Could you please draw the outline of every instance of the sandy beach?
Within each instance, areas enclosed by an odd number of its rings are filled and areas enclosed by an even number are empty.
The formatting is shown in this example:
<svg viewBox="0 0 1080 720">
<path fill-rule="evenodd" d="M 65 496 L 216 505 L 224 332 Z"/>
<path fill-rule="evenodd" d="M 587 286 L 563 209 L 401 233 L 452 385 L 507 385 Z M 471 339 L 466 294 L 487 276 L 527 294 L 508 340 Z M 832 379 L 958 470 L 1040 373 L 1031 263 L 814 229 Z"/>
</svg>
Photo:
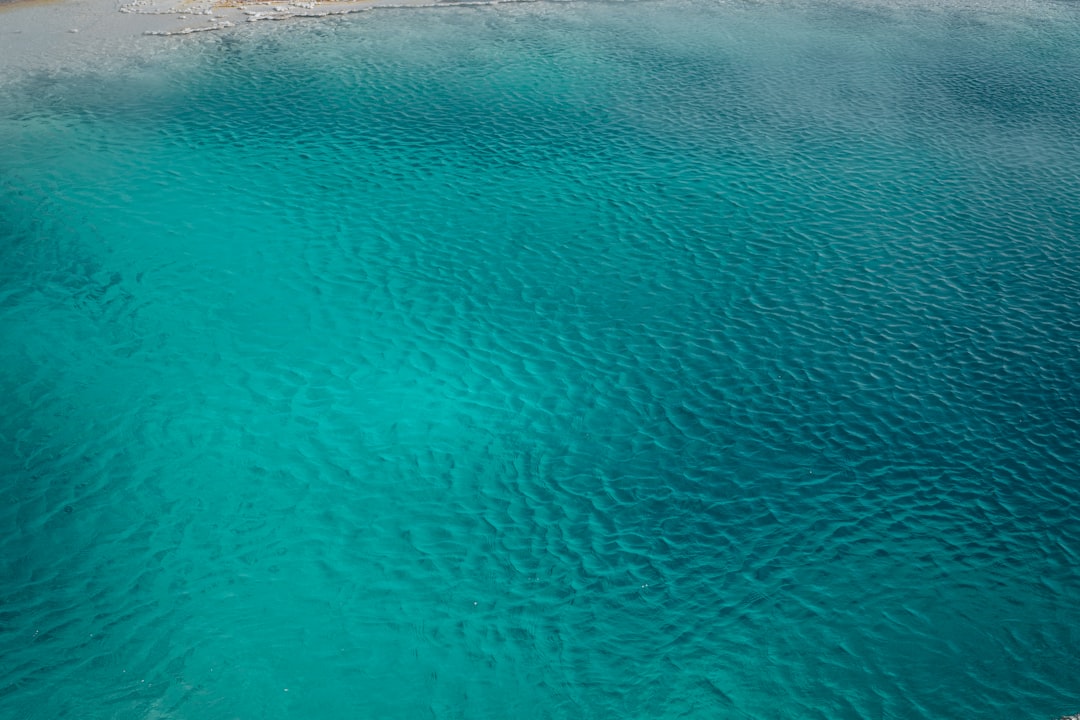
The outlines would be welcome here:
<svg viewBox="0 0 1080 720">
<path fill-rule="evenodd" d="M 23 0 L 0 5 L 0 76 L 9 79 L 18 71 L 85 69 L 120 58 L 146 58 L 171 47 L 162 37 L 184 37 L 192 34 L 227 30 L 247 23 L 343 15 L 390 7 L 419 7 L 432 4 L 423 0 L 381 2 L 377 0 L 351 0 L 344 2 L 320 2 L 316 0 L 299 0 L 295 2 L 239 2 L 235 0 Z"/>
</svg>

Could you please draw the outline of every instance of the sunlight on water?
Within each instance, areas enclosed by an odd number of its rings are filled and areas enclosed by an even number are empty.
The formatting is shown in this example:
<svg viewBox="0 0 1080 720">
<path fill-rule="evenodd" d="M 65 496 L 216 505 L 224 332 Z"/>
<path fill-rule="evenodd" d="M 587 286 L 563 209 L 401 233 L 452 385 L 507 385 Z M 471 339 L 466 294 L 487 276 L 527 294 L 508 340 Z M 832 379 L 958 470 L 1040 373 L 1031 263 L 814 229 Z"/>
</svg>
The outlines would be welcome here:
<svg viewBox="0 0 1080 720">
<path fill-rule="evenodd" d="M 1080 216 L 1080 19 L 1067 3 L 1026 10 L 676 3 L 528 4 L 371 13 L 351 20 L 242 30 L 181 45 L 175 55 L 115 74 L 25 76 L 0 95 L 0 651 L 0 716 L 16 718 L 781 718 L 1054 717 L 1078 710 L 1080 529 L 1071 511 L 1080 500 L 1080 266 L 1075 249 Z"/>
</svg>

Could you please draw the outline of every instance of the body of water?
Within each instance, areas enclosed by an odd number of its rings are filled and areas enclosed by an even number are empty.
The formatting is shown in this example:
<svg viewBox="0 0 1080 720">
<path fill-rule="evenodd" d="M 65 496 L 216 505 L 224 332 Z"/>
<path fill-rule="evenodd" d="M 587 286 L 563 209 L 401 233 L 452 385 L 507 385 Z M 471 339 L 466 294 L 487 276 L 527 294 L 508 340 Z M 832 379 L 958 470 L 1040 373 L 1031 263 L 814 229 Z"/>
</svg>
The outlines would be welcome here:
<svg viewBox="0 0 1080 720">
<path fill-rule="evenodd" d="M 1049 718 L 1080 710 L 1080 21 L 1075 3 L 929 7 L 679 1 L 516 4 L 371 12 L 351 19 L 260 27 L 186 41 L 173 54 L 113 72 L 27 75 L 0 94 L 0 717 L 18 719 L 692 718 L 888 719 Z"/>
</svg>

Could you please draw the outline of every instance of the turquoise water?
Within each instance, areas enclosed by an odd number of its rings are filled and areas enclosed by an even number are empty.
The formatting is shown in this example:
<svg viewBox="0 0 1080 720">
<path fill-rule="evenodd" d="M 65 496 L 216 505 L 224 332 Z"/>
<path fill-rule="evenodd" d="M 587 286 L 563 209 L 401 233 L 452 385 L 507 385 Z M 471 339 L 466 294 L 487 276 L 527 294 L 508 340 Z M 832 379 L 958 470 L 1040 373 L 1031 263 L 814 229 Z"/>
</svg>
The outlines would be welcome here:
<svg viewBox="0 0 1080 720">
<path fill-rule="evenodd" d="M 675 2 L 533 4 L 370 13 L 348 20 L 263 27 L 178 44 L 171 54 L 122 71 L 26 75 L 0 95 L 0 719 L 456 718 L 1050 718 L 1080 709 L 1080 14 L 1075 4 L 892 10 L 879 6 Z"/>
</svg>

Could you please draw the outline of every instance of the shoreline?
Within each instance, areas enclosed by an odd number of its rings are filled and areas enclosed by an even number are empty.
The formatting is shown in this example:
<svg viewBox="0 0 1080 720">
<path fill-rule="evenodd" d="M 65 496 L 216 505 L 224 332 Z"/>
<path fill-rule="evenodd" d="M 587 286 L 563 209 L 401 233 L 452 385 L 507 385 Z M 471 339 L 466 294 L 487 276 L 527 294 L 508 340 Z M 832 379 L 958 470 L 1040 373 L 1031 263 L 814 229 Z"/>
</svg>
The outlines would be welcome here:
<svg viewBox="0 0 1080 720">
<path fill-rule="evenodd" d="M 28 72 L 93 69 L 114 59 L 138 60 L 166 51 L 174 46 L 161 39 L 226 30 L 250 23 L 348 15 L 381 9 L 494 4 L 497 0 L 435 2 L 423 0 L 286 0 L 282 2 L 230 0 L 16 0 L 0 5 L 0 87 Z"/>
<path fill-rule="evenodd" d="M 58 28 L 55 15 L 67 15 L 71 22 L 63 23 L 70 33 L 82 32 L 76 25 L 92 15 L 95 21 L 112 17 L 111 29 L 146 35 L 179 35 L 208 30 L 222 29 L 243 22 L 343 15 L 379 8 L 401 8 L 493 4 L 496 0 L 433 2 L 429 0 L 399 0 L 395 2 L 384 2 L 380 0 L 286 0 L 282 2 L 231 0 L 9 0 L 0 4 L 0 16 L 5 18 L 0 34 L 8 35 L 24 33 L 30 23 L 42 23 L 38 29 L 44 33 Z M 92 29 L 100 29 L 101 22 L 91 23 Z M 123 16 L 140 16 L 128 20 Z M 45 14 L 43 9 L 56 10 Z"/>
<path fill-rule="evenodd" d="M 0 4 L 0 88 L 30 71 L 81 71 L 106 66 L 115 61 L 140 61 L 175 48 L 175 44 L 162 42 L 162 37 L 180 39 L 184 36 L 226 30 L 255 22 L 344 16 L 379 9 L 409 9 L 492 5 L 539 2 L 535 0 L 290 0 L 279 2 L 268 0 L 64 0 L 8 0 Z M 1019 10 L 1025 14 L 1058 13 L 1064 6 L 1061 0 L 949 0 L 945 3 L 923 0 L 900 4 L 886 0 L 830 0 L 819 7 L 852 2 L 870 11 L 898 12 L 926 10 L 933 12 L 971 12 L 995 15 Z"/>
</svg>

